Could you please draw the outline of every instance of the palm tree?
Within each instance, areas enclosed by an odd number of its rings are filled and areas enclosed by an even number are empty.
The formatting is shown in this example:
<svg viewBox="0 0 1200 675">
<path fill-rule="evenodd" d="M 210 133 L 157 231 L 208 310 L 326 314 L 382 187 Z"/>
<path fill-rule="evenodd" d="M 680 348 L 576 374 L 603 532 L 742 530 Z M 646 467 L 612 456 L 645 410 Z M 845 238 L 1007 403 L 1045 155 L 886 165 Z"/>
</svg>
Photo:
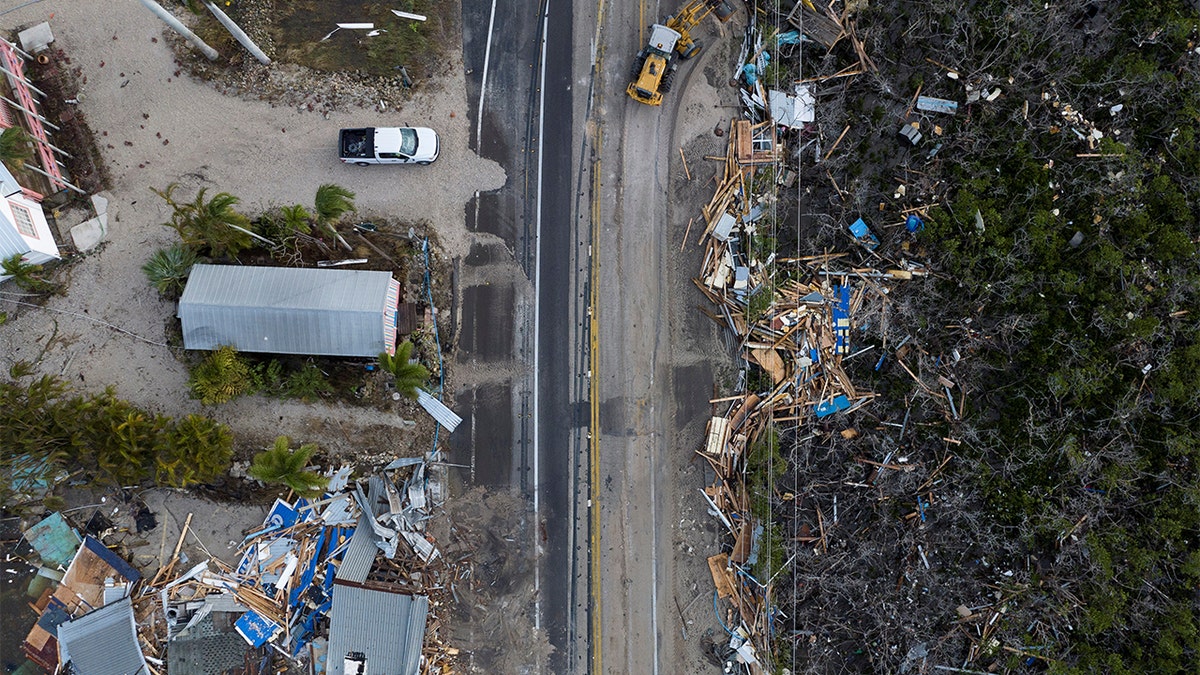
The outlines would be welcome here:
<svg viewBox="0 0 1200 675">
<path fill-rule="evenodd" d="M 323 184 L 317 190 L 314 202 L 314 207 L 317 223 L 321 228 L 331 235 L 336 237 L 336 231 L 333 226 L 343 215 L 356 210 L 354 203 L 355 193 L 343 187 L 333 184 Z"/>
<path fill-rule="evenodd" d="M 42 265 L 29 263 L 18 253 L 0 261 L 0 276 L 11 278 L 18 287 L 32 293 L 55 293 L 63 289 L 57 284 L 45 279 L 42 275 L 43 269 Z"/>
<path fill-rule="evenodd" d="M 167 434 L 167 448 L 159 453 L 155 460 L 155 475 L 157 484 L 173 487 L 187 487 L 192 484 L 210 482 L 229 468 L 233 452 L 233 435 L 228 427 L 209 418 L 194 414 L 190 414 L 176 422 Z"/>
<path fill-rule="evenodd" d="M 210 199 L 206 199 L 207 188 L 201 188 L 191 202 L 176 202 L 173 193 L 178 187 L 178 183 L 172 183 L 163 190 L 154 190 L 173 210 L 172 221 L 166 225 L 175 229 L 184 245 L 195 248 L 207 246 L 216 258 L 224 255 L 235 256 L 251 244 L 250 222 L 248 217 L 233 209 L 241 200 L 230 193 L 219 192 Z"/>
<path fill-rule="evenodd" d="M 313 497 L 320 496 L 328 484 L 328 478 L 307 470 L 308 461 L 318 448 L 315 444 L 306 444 L 293 451 L 290 447 L 290 439 L 286 436 L 279 436 L 272 447 L 255 455 L 247 472 L 250 476 L 268 484 L 284 485 L 304 497 Z"/>
<path fill-rule="evenodd" d="M 424 384 L 430 374 L 428 369 L 418 362 L 414 362 L 410 359 L 415 345 L 410 341 L 406 341 L 397 347 L 395 354 L 381 353 L 379 357 L 381 367 L 395 377 L 395 387 L 398 392 L 411 399 L 416 399 L 419 387 Z"/>
<path fill-rule="evenodd" d="M 194 394 L 206 405 L 212 405 L 225 403 L 237 397 L 251 392 L 254 387 L 254 380 L 250 365 L 243 359 L 234 347 L 225 345 L 210 353 L 208 357 L 192 370 L 189 384 Z"/>
<path fill-rule="evenodd" d="M 9 127 L 0 132 L 0 161 L 13 170 L 20 170 L 26 161 L 32 158 L 34 153 L 30 143 L 30 136 L 21 127 Z"/>
<path fill-rule="evenodd" d="M 192 267 L 197 262 L 198 257 L 192 249 L 182 244 L 177 243 L 166 249 L 160 249 L 141 267 L 151 283 L 161 295 L 171 298 L 179 297 L 183 290 Z"/>
<path fill-rule="evenodd" d="M 312 216 L 303 205 L 298 205 L 280 207 L 279 211 L 281 216 L 280 226 L 286 234 L 292 235 L 299 234 L 307 234 L 310 230 Z"/>
</svg>

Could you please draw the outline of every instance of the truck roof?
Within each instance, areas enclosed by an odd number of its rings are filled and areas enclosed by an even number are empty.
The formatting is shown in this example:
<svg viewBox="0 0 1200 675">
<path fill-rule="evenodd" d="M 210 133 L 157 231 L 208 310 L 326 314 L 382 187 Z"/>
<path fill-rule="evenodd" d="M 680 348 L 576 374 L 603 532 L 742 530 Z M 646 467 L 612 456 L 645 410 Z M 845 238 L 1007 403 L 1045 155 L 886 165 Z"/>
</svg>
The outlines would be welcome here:
<svg viewBox="0 0 1200 675">
<path fill-rule="evenodd" d="M 389 153 L 401 153 L 407 155 L 412 155 L 416 148 L 416 134 L 414 130 L 407 128 L 385 127 L 374 128 L 374 143 L 376 152 L 380 154 Z"/>
</svg>

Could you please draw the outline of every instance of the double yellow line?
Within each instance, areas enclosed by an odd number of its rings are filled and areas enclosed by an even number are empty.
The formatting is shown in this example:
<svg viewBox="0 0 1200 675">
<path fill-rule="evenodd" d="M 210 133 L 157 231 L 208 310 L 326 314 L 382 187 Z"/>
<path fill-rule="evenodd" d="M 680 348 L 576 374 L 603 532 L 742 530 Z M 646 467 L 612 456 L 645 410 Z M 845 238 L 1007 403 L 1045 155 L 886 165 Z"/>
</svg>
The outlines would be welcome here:
<svg viewBox="0 0 1200 675">
<path fill-rule="evenodd" d="M 589 389 L 590 411 L 589 446 L 590 478 L 590 569 L 592 674 L 598 675 L 602 674 L 602 631 L 600 549 L 600 503 L 599 498 L 600 476 L 599 464 L 600 448 L 599 351 L 598 326 L 599 282 L 600 196 L 601 181 L 600 162 L 598 158 L 592 164 L 593 175 L 591 217 L 591 249 L 589 293 Z M 597 130 L 598 140 L 601 133 Z"/>
</svg>

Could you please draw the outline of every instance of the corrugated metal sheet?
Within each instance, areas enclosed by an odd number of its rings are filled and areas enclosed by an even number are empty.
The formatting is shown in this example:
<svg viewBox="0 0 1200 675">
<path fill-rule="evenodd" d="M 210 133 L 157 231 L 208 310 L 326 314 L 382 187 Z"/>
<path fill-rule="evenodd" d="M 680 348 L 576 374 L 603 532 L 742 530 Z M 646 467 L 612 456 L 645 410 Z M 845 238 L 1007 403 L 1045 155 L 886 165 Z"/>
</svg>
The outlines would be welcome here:
<svg viewBox="0 0 1200 675">
<path fill-rule="evenodd" d="M 423 390 L 418 389 L 418 403 L 440 424 L 452 433 L 462 421 L 463 419 L 438 400 Z"/>
<path fill-rule="evenodd" d="M 336 576 L 337 580 L 350 581 L 361 583 L 365 581 L 379 550 L 374 541 L 371 528 L 366 516 L 360 514 L 357 526 L 348 544 L 341 562 L 337 568 Z"/>
<path fill-rule="evenodd" d="M 211 265 L 195 265 L 179 302 L 178 315 L 182 323 L 185 349 L 214 349 L 223 345 L 233 345 L 238 351 L 333 356 L 374 357 L 394 346 L 394 317 L 397 285 L 389 272 L 333 269 L 305 269 Z"/>
<path fill-rule="evenodd" d="M 127 598 L 118 601 L 58 626 L 60 663 L 73 662 L 76 672 L 91 675 L 144 674 L 148 672 L 144 658 L 138 644 L 131 601 Z"/>
<path fill-rule="evenodd" d="M 360 652 L 366 656 L 366 671 L 372 675 L 417 675 L 428 612 L 428 598 L 424 596 L 412 596 L 364 588 L 338 582 L 334 584 L 330 623 L 327 663 L 334 666 L 340 665 L 348 652 Z"/>
</svg>

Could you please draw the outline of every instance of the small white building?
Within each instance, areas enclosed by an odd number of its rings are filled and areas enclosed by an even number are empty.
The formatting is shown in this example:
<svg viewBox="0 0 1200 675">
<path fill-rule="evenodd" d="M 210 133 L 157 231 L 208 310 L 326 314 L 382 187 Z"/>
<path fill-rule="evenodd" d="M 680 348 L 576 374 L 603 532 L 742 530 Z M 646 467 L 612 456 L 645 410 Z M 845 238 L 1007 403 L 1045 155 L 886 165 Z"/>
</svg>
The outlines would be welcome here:
<svg viewBox="0 0 1200 675">
<path fill-rule="evenodd" d="M 43 264 L 61 257 L 50 227 L 40 203 L 40 196 L 21 187 L 7 167 L 0 163 L 0 259 L 7 259 L 19 253 L 28 264 Z M 0 281 L 9 278 L 0 274 Z"/>
</svg>

